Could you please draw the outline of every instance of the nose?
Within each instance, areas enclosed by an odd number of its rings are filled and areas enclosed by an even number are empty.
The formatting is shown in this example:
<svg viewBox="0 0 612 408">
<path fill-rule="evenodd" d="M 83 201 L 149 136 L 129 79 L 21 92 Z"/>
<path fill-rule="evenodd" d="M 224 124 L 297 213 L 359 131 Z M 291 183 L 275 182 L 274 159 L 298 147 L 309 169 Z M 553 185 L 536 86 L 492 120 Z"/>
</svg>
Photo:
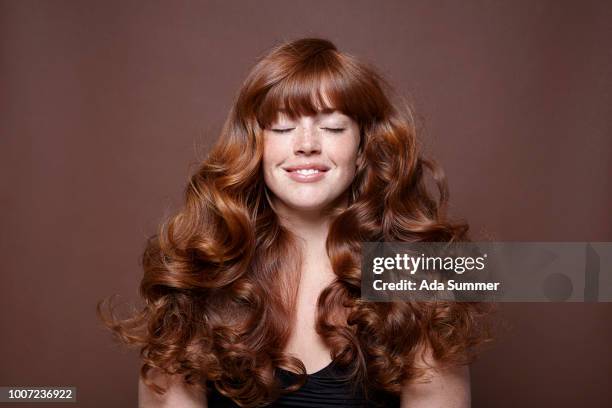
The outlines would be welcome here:
<svg viewBox="0 0 612 408">
<path fill-rule="evenodd" d="M 296 136 L 294 142 L 294 153 L 297 155 L 307 155 L 317 154 L 321 152 L 321 143 L 319 139 L 319 136 L 314 126 L 301 126 L 298 132 L 296 132 Z"/>
</svg>

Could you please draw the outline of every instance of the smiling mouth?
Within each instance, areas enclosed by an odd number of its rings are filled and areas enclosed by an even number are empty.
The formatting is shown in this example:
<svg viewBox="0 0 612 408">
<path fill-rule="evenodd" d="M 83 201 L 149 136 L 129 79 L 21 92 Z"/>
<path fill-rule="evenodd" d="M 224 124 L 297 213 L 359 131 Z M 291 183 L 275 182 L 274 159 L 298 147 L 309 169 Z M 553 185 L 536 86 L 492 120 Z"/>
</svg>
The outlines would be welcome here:
<svg viewBox="0 0 612 408">
<path fill-rule="evenodd" d="M 292 177 L 300 177 L 304 178 L 313 177 L 320 175 L 322 176 L 330 170 L 329 168 L 284 168 L 285 172 Z"/>
<path fill-rule="evenodd" d="M 330 170 L 330 167 L 324 164 L 320 163 L 304 163 L 302 164 L 290 165 L 282 167 L 285 171 L 292 173 L 308 174 L 312 174 L 318 172 L 325 172 Z"/>
<path fill-rule="evenodd" d="M 296 174 L 306 175 L 317 174 L 324 171 L 321 171 L 317 169 L 301 169 L 297 170 L 288 170 L 289 172 L 298 173 Z"/>
<path fill-rule="evenodd" d="M 323 179 L 325 175 L 330 169 L 324 166 L 319 166 L 315 167 L 289 167 L 284 169 L 288 177 L 297 182 L 306 183 L 310 183 L 319 181 Z"/>
</svg>

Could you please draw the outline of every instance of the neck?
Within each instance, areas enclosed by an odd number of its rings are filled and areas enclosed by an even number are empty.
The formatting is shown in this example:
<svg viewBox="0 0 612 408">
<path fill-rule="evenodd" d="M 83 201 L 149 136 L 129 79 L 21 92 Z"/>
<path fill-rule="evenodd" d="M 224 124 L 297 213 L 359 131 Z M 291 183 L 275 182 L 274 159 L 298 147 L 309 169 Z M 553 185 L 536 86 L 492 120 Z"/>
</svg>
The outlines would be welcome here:
<svg viewBox="0 0 612 408">
<path fill-rule="evenodd" d="M 279 210 L 278 214 L 281 224 L 297 237 L 299 243 L 302 251 L 303 259 L 306 264 L 310 264 L 317 259 L 320 261 L 327 260 L 327 251 L 325 247 L 331 217 L 320 212 L 283 211 Z"/>
<path fill-rule="evenodd" d="M 294 234 L 308 246 L 312 246 L 316 243 L 324 243 L 326 239 L 330 223 L 331 222 L 330 217 L 325 215 L 320 212 L 297 212 L 279 211 L 279 218 L 282 224 Z"/>
<path fill-rule="evenodd" d="M 303 254 L 306 258 L 305 261 L 309 264 L 313 262 L 327 260 L 326 242 L 330 224 L 335 215 L 333 209 L 342 208 L 346 207 L 348 202 L 347 197 L 341 196 L 333 203 L 328 207 L 324 209 L 307 211 L 295 209 L 287 206 L 278 200 L 275 200 L 274 206 L 277 214 L 282 225 L 294 234 L 298 239 L 302 245 Z"/>
<path fill-rule="evenodd" d="M 294 209 L 283 204 L 280 200 L 274 199 L 274 207 L 281 223 L 285 227 L 302 240 L 309 246 L 316 243 L 321 243 L 324 245 L 327 238 L 330 223 L 335 216 L 334 210 L 340 208 L 345 208 L 348 203 L 347 195 L 342 195 L 327 207 L 323 209 L 308 210 Z"/>
<path fill-rule="evenodd" d="M 327 253 L 326 243 L 331 217 L 327 216 L 320 212 L 282 211 L 277 206 L 279 219 L 282 225 L 286 228 L 297 238 L 297 242 L 301 256 L 300 273 L 300 287 L 302 291 L 327 285 L 335 276 Z"/>
</svg>

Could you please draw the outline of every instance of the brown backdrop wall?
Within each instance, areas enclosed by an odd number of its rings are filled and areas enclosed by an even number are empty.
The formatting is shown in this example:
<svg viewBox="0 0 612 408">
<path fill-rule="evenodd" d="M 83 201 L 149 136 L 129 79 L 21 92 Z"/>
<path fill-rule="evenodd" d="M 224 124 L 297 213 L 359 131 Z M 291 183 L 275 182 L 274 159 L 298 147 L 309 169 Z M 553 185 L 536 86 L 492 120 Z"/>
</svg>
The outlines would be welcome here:
<svg viewBox="0 0 612 408">
<path fill-rule="evenodd" d="M 469 219 L 476 237 L 530 241 L 612 241 L 612 55 L 610 48 L 612 9 L 609 2 L 531 1 L 406 2 L 402 1 L 213 2 L 177 1 L 1 1 L 0 6 L 0 198 L 1 202 L 0 385 L 77 385 L 80 407 L 136 406 L 138 355 L 113 344 L 94 316 L 95 301 L 116 292 L 126 301 L 136 300 L 141 272 L 137 264 L 145 239 L 178 204 L 191 167 L 214 140 L 235 93 L 256 56 L 280 40 L 309 36 L 329 37 L 340 48 L 376 64 L 401 93 L 413 100 L 425 126 L 422 136 L 429 152 L 444 166 L 449 177 L 453 214 Z M 612 397 L 609 381 L 612 371 L 612 304 L 504 304 L 500 312 L 512 327 L 473 367 L 474 407 L 604 406 Z"/>
</svg>

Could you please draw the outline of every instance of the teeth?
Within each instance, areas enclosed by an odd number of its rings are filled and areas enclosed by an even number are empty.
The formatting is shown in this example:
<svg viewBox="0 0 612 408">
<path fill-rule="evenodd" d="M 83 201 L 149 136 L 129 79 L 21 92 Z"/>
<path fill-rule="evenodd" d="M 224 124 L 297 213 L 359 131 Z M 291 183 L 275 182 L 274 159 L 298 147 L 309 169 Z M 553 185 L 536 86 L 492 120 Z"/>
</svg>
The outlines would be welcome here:
<svg viewBox="0 0 612 408">
<path fill-rule="evenodd" d="M 307 175 L 319 173 L 319 170 L 315 169 L 299 169 L 301 170 L 296 170 L 296 171 L 298 174 Z"/>
</svg>

